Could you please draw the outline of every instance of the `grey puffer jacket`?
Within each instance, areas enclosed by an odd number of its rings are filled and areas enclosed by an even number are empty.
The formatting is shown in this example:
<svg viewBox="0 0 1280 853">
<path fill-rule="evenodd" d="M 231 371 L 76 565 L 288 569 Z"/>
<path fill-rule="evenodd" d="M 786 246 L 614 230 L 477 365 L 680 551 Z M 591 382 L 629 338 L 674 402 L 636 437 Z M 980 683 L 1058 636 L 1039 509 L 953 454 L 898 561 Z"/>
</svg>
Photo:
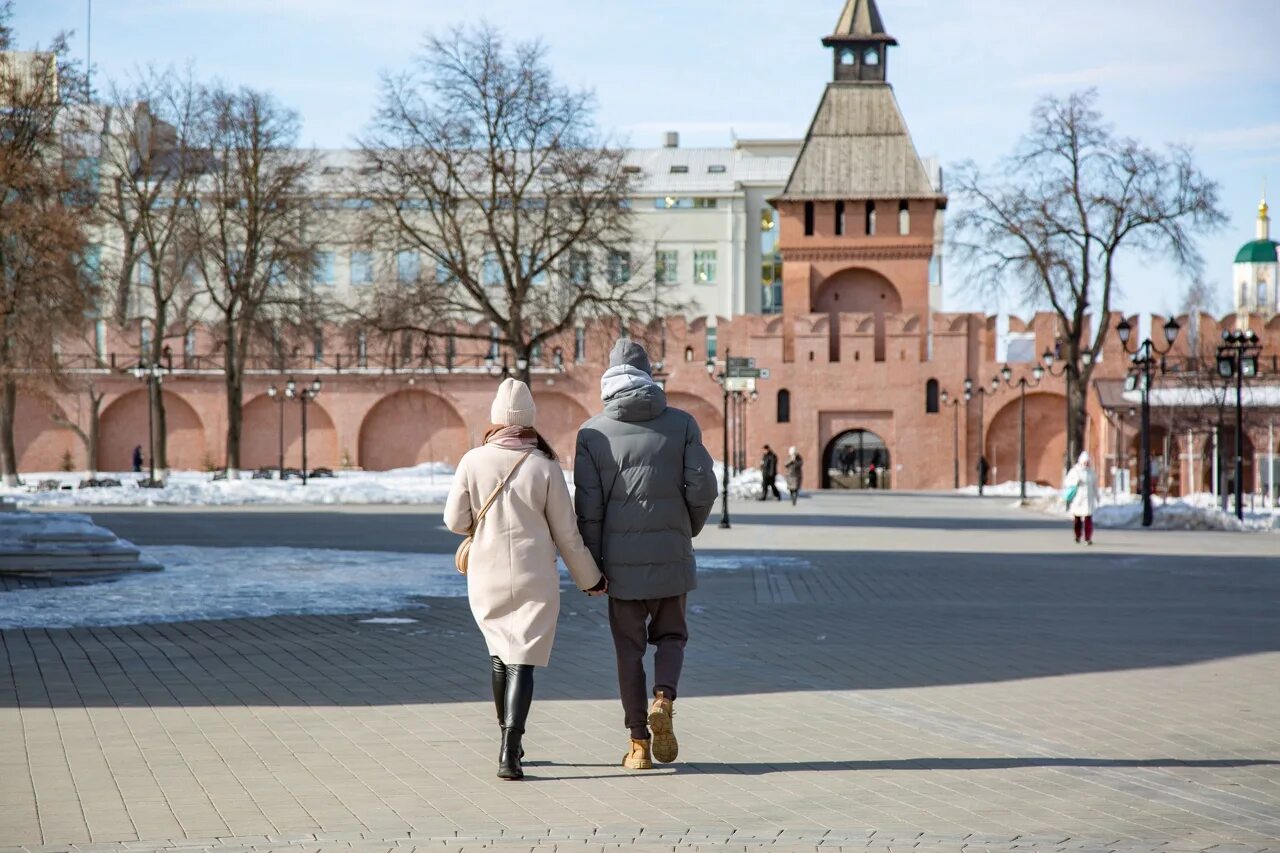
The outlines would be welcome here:
<svg viewBox="0 0 1280 853">
<path fill-rule="evenodd" d="M 697 587 L 692 538 L 702 530 L 717 495 L 712 459 L 703 444 L 699 427 L 691 414 L 667 406 L 665 393 L 656 384 L 622 390 L 605 401 L 604 413 L 585 422 L 578 435 L 575 464 L 575 507 L 582 538 L 609 582 L 608 595 L 622 599 L 650 599 L 681 595 Z"/>
</svg>

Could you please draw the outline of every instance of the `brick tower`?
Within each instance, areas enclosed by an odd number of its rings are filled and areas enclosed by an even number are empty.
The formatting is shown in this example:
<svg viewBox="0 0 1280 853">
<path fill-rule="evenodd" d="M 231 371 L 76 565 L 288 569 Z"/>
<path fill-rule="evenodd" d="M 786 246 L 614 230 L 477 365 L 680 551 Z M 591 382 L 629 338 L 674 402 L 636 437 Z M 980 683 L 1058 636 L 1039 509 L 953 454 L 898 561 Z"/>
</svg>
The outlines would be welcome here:
<svg viewBox="0 0 1280 853">
<path fill-rule="evenodd" d="M 936 221 L 947 200 L 933 185 L 911 139 L 887 76 L 887 50 L 898 42 L 885 31 L 875 0 L 847 0 L 832 34 L 822 40 L 833 52 L 833 72 L 806 136 L 805 142 L 783 193 L 774 200 L 780 216 L 779 244 L 783 257 L 783 309 L 786 314 L 830 313 L 833 361 L 839 359 L 839 313 L 874 314 L 877 332 L 876 360 L 882 360 L 885 314 L 915 315 L 926 320 L 930 307 L 929 265 L 934 252 Z"/>
</svg>

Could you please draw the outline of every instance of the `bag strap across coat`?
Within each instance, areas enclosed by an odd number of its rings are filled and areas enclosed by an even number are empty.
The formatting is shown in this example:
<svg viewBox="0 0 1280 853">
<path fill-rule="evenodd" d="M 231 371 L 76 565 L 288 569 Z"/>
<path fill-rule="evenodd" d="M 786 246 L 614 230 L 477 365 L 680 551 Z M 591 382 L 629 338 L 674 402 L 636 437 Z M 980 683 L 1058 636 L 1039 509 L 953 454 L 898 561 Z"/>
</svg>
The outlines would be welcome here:
<svg viewBox="0 0 1280 853">
<path fill-rule="evenodd" d="M 513 466 L 507 475 L 497 486 L 487 499 L 474 519 L 471 528 L 471 536 L 473 536 L 483 518 L 487 513 L 499 495 L 508 484 L 522 465 L 534 451 L 530 450 L 525 452 Z"/>
</svg>

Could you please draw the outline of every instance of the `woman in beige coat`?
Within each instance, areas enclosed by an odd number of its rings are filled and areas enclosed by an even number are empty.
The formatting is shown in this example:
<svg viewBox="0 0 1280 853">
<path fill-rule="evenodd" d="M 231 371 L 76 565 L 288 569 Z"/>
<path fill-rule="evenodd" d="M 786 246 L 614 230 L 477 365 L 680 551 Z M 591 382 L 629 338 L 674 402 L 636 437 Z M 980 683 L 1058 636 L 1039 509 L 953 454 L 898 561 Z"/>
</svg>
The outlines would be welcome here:
<svg viewBox="0 0 1280 853">
<path fill-rule="evenodd" d="M 576 586 L 592 595 L 604 594 L 606 582 L 582 540 L 564 475 L 552 449 L 534 428 L 536 408 L 528 386 L 509 377 L 502 382 L 491 410 L 491 426 L 482 445 L 468 452 L 459 463 L 444 513 L 445 524 L 453 533 L 468 534 L 488 497 L 511 475 L 475 531 L 468 561 L 468 596 L 473 615 L 485 638 L 491 658 L 493 693 L 502 736 L 498 776 L 505 779 L 522 779 L 521 742 L 532 698 L 533 667 L 548 665 L 559 611 L 560 582 L 555 559 L 559 551 Z"/>
</svg>

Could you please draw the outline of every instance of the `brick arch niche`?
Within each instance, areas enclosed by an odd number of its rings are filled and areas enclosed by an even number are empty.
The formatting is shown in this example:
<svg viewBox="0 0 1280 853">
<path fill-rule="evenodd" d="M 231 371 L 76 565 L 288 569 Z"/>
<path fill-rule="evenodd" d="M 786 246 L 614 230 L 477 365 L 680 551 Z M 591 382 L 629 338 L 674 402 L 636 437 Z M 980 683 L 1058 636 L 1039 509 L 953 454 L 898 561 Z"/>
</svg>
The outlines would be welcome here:
<svg viewBox="0 0 1280 853">
<path fill-rule="evenodd" d="M 881 314 L 902 312 L 902 299 L 898 290 L 888 278 L 870 269 L 856 267 L 841 270 L 829 276 L 818 286 L 813 305 L 815 312 L 830 313 L 840 312 Z"/>
<path fill-rule="evenodd" d="M 99 468 L 106 472 L 130 471 L 132 467 L 132 454 L 135 447 L 141 446 L 145 461 L 149 462 L 150 452 L 148 433 L 148 393 L 144 387 L 118 397 L 102 411 L 100 421 L 99 452 Z M 189 403 L 177 394 L 162 390 L 167 428 L 167 452 L 170 468 L 176 470 L 203 470 L 206 466 L 205 430 L 201 419 Z"/>
<path fill-rule="evenodd" d="M 1026 452 L 1028 481 L 1053 486 L 1059 486 L 1064 475 L 1064 464 L 1066 449 L 1066 398 L 1060 394 L 1048 392 L 1028 392 L 1026 396 Z M 992 482 L 1005 482 L 1018 480 L 1019 432 L 1019 401 L 1016 396 L 999 409 L 987 426 L 984 453 L 992 469 Z"/>
<path fill-rule="evenodd" d="M 275 468 L 279 464 L 281 418 L 283 417 L 284 439 L 284 463 L 286 467 L 300 468 L 302 463 L 301 444 L 301 403 L 295 400 L 281 403 L 263 393 L 249 401 L 243 411 L 241 450 L 241 464 L 244 469 Z M 307 467 L 313 470 L 319 467 L 335 468 L 343 464 L 334 423 L 323 404 L 325 398 L 322 393 L 318 401 L 307 404 Z"/>
<path fill-rule="evenodd" d="M 534 398 L 537 409 L 536 427 L 557 454 L 562 465 L 571 467 L 576 449 L 576 438 L 578 430 L 590 415 L 586 408 L 576 400 L 564 394 L 553 392 L 534 393 Z"/>
<path fill-rule="evenodd" d="M 421 390 L 403 390 L 382 398 L 365 416 L 359 432 L 359 465 L 366 470 L 387 470 L 438 461 L 455 466 L 469 448 L 467 431 L 464 421 L 453 405 L 441 396 Z"/>
<path fill-rule="evenodd" d="M 833 315 L 830 331 L 830 357 L 832 361 L 840 361 L 840 324 L 834 320 L 839 313 L 856 313 L 872 315 L 874 334 L 874 358 L 878 363 L 886 359 L 886 330 L 885 315 L 902 313 L 902 299 L 898 290 L 888 278 L 872 270 L 864 268 L 848 268 L 828 276 L 818 287 L 814 300 L 814 311 Z"/>
<path fill-rule="evenodd" d="M 72 465 L 77 469 L 83 468 L 85 460 L 84 446 L 72 430 L 58 425 L 54 420 L 54 415 L 61 416 L 66 415 L 57 405 L 42 396 L 18 396 L 14 419 L 14 435 L 19 472 L 38 471 L 42 472 L 61 470 L 68 453 L 72 460 Z"/>
</svg>

